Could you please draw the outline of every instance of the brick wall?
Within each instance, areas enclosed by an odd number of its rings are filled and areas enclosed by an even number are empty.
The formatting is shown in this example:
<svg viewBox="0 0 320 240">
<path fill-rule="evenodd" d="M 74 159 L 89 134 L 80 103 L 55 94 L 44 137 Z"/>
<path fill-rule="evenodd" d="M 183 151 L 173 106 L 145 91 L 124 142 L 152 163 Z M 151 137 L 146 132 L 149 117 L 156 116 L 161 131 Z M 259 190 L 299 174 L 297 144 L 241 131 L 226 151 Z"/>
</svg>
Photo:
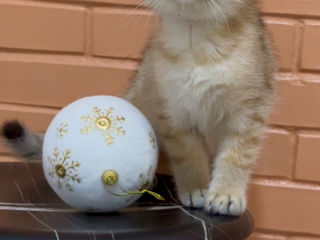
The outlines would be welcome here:
<svg viewBox="0 0 320 240">
<path fill-rule="evenodd" d="M 5 119 L 16 118 L 21 119 L 35 131 L 43 131 L 60 108 L 70 102 L 85 95 L 108 94 L 121 96 L 139 62 L 142 50 L 152 29 L 155 18 L 147 9 L 135 9 L 141 0 L 66 0 L 62 1 L 34 0 L 0 0 L 0 68 L 0 123 Z M 255 171 L 249 194 L 249 206 L 255 218 L 256 231 L 250 239 L 261 240 L 305 240 L 320 239 L 320 55 L 320 0 L 262 0 L 261 7 L 268 28 L 272 35 L 281 71 L 278 75 L 280 95 L 277 106 L 272 115 L 267 136 L 263 144 L 263 150 Z M 16 161 L 4 147 L 0 145 L 0 154 L 2 161 Z M 165 169 L 165 165 L 161 165 L 161 170 Z"/>
</svg>

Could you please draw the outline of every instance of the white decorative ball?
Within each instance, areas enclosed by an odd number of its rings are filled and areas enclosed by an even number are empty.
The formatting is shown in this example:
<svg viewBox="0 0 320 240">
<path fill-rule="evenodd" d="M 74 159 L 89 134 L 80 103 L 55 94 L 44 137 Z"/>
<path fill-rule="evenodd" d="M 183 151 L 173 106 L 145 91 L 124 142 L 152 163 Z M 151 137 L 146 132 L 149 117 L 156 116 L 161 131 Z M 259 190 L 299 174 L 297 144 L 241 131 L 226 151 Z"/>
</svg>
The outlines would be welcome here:
<svg viewBox="0 0 320 240">
<path fill-rule="evenodd" d="M 52 121 L 45 135 L 43 147 L 43 168 L 46 179 L 55 192 L 68 204 L 83 211 L 100 212 L 113 211 L 131 204 L 140 197 L 142 192 L 146 192 L 153 180 L 158 161 L 158 149 L 155 134 L 149 122 L 139 110 L 130 103 L 120 98 L 109 96 L 95 96 L 83 98 L 72 103 L 60 111 Z"/>
</svg>

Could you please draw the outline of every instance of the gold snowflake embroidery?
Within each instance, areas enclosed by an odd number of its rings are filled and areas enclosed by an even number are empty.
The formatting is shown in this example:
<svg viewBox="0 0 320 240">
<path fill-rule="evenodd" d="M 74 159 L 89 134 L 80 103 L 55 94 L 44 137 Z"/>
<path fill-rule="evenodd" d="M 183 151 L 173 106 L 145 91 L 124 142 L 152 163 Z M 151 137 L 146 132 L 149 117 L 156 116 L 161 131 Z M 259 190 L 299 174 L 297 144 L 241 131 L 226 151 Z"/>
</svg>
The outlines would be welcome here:
<svg viewBox="0 0 320 240">
<path fill-rule="evenodd" d="M 156 146 L 157 142 L 156 144 L 156 139 L 153 133 L 151 132 L 149 132 L 149 140 L 154 150 L 156 147 Z"/>
<path fill-rule="evenodd" d="M 108 145 L 110 145 L 114 143 L 114 135 L 123 136 L 125 135 L 125 129 L 124 131 L 121 125 L 125 120 L 126 119 L 122 116 L 114 116 L 113 113 L 114 109 L 111 107 L 107 109 L 104 111 L 97 107 L 93 107 L 92 111 L 92 115 L 89 114 L 81 117 L 82 121 L 87 124 L 81 129 L 81 133 L 84 134 L 88 134 L 91 132 L 100 131 Z"/>
<path fill-rule="evenodd" d="M 76 161 L 70 160 L 71 158 L 71 150 L 67 149 L 61 153 L 59 152 L 58 148 L 54 148 L 54 153 L 53 151 L 52 155 L 47 157 L 48 160 L 51 164 L 48 174 L 51 178 L 57 178 L 57 183 L 59 188 L 63 188 L 64 187 L 70 191 L 74 191 L 70 184 L 70 181 L 80 184 L 81 180 L 76 173 L 76 172 L 80 166 L 80 163 Z"/>
<path fill-rule="evenodd" d="M 68 123 L 61 123 L 57 129 L 56 128 L 56 133 L 57 137 L 63 137 L 68 131 Z"/>
</svg>

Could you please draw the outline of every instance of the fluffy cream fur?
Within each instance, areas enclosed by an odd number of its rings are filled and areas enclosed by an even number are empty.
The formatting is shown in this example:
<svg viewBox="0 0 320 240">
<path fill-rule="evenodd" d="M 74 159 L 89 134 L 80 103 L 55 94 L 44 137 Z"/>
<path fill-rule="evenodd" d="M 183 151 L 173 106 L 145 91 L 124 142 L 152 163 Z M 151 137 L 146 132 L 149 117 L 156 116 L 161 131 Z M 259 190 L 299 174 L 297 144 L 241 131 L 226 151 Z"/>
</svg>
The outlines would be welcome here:
<svg viewBox="0 0 320 240">
<path fill-rule="evenodd" d="M 260 140 L 263 136 L 267 116 L 273 101 L 274 92 L 273 67 L 268 41 L 261 21 L 256 10 L 255 2 L 251 0 L 150 0 L 146 3 L 161 15 L 161 22 L 145 53 L 144 58 L 126 98 L 137 106 L 152 122 L 162 146 L 169 158 L 175 178 L 179 196 L 184 206 L 203 207 L 209 212 L 230 215 L 238 215 L 244 212 L 246 205 L 246 190 L 251 168 L 258 156 Z"/>
</svg>

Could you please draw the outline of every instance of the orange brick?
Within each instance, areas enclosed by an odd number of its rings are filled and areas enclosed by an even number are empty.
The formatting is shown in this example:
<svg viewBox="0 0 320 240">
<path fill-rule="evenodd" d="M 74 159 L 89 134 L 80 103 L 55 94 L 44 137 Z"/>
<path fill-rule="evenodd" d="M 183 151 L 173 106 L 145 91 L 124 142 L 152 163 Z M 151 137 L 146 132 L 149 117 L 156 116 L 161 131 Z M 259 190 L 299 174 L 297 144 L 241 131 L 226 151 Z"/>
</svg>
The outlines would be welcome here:
<svg viewBox="0 0 320 240">
<path fill-rule="evenodd" d="M 293 158 L 295 138 L 294 134 L 291 133 L 284 130 L 279 130 L 271 129 L 267 131 L 267 136 L 263 144 L 261 156 L 258 160 L 257 165 L 253 174 L 283 177 L 291 178 L 292 174 L 293 165 Z"/>
<path fill-rule="evenodd" d="M 33 131 L 36 132 L 44 132 L 55 115 L 59 110 L 34 107 L 22 106 L 18 106 L 10 104 L 0 104 L 0 127 L 4 121 L 12 119 L 17 119 L 21 121 Z M 0 145 L 0 153 L 8 153 L 8 149 L 1 144 Z"/>
<path fill-rule="evenodd" d="M 93 53 L 98 56 L 107 56 L 129 58 L 140 58 L 143 50 L 151 33 L 153 24 L 155 19 L 151 12 L 146 10 L 142 11 L 129 10 L 107 9 L 95 8 L 93 15 Z"/>
<path fill-rule="evenodd" d="M 320 181 L 320 157 L 319 159 L 320 153 L 320 132 L 313 133 L 307 132 L 303 132 L 299 134 L 297 158 L 295 176 L 295 178 L 299 180 Z"/>
<path fill-rule="evenodd" d="M 320 70 L 320 43 L 319 45 L 320 39 L 320 21 L 307 20 L 309 21 L 305 21 L 305 26 L 302 49 L 301 65 L 302 69 L 311 70 Z"/>
<path fill-rule="evenodd" d="M 320 127 L 320 86 L 320 82 L 314 81 L 306 81 L 303 83 L 297 83 L 289 81 L 279 81 L 279 94 L 278 101 L 273 112 L 271 116 L 270 123 L 275 124 L 291 126 L 316 127 Z M 313 78 L 320 79 L 319 74 Z"/>
<path fill-rule="evenodd" d="M 320 8 L 319 1 L 317 0 L 280 0 L 282 1 L 276 0 L 261 0 L 261 8 L 264 13 L 281 14 L 303 15 L 318 16 L 320 16 Z"/>
<path fill-rule="evenodd" d="M 249 208 L 253 215 L 255 222 L 255 227 L 258 229 L 272 229 L 278 231 L 284 231 L 288 232 L 293 231 L 297 233 L 312 234 L 320 234 L 319 222 L 320 210 L 320 188 L 306 185 L 296 184 L 285 181 L 276 181 L 267 180 L 263 181 L 253 181 L 250 187 L 249 196 Z"/>
<path fill-rule="evenodd" d="M 128 84 L 134 69 L 127 68 L 124 64 L 110 62 L 107 66 L 92 62 L 82 63 L 79 59 L 79 63 L 57 62 L 48 62 L 41 60 L 45 62 L 27 62 L 20 60 L 11 61 L 5 60 L 0 60 L 0 70 L 1 74 L 0 83 L 0 101 L 7 102 L 46 106 L 61 107 L 81 97 L 92 95 L 121 95 Z"/>
<path fill-rule="evenodd" d="M 290 70 L 293 65 L 294 50 L 295 36 L 295 28 L 296 22 L 292 20 L 282 20 L 275 18 L 265 18 L 267 29 L 270 32 L 272 41 L 274 44 L 275 54 L 279 59 L 279 65 L 280 69 L 286 70 Z"/>
<path fill-rule="evenodd" d="M 0 29 L 5 30 L 0 36 L 0 47 L 11 48 L 31 49 L 57 51 L 83 52 L 84 48 L 84 8 L 76 7 L 69 7 L 67 8 L 51 6 L 49 4 L 45 6 L 38 6 L 34 4 L 25 5 L 7 4 L 2 3 L 0 6 Z"/>
</svg>

